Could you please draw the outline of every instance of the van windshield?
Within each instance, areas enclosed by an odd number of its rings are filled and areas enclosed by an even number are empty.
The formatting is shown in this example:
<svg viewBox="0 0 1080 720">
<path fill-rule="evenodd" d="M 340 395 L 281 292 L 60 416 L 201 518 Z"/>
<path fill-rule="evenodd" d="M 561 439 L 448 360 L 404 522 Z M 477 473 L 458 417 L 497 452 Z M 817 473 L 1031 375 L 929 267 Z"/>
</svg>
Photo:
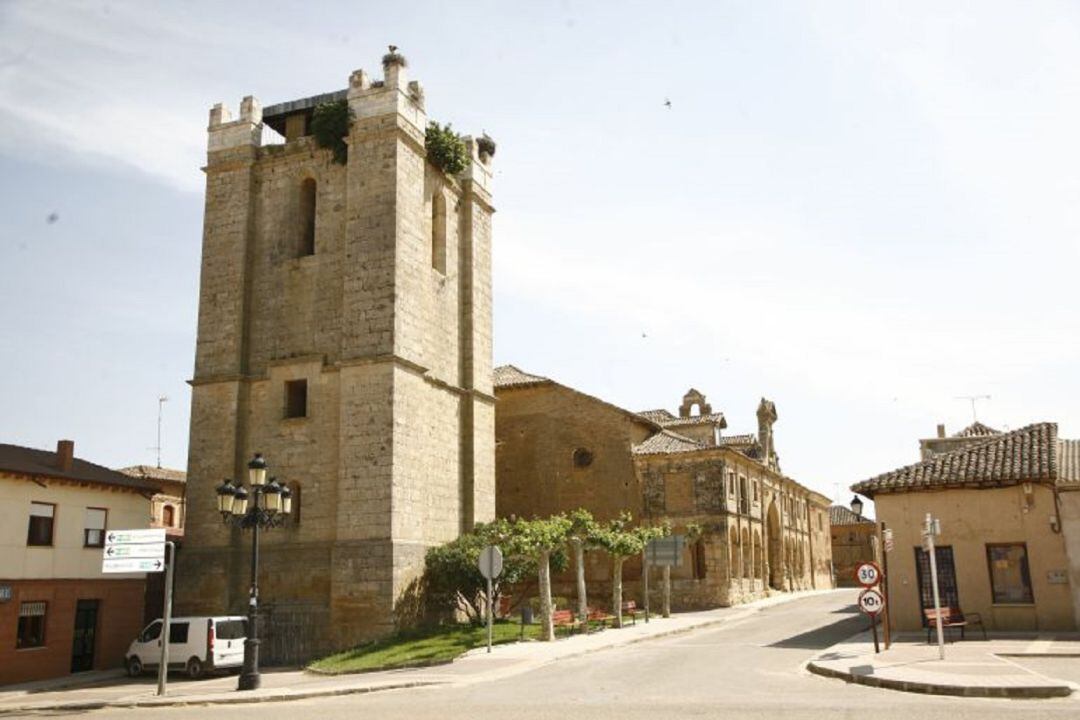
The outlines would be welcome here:
<svg viewBox="0 0 1080 720">
<path fill-rule="evenodd" d="M 246 634 L 245 629 L 246 621 L 242 620 L 229 620 L 227 621 L 218 621 L 216 624 L 216 638 L 223 640 L 232 640 L 245 638 Z"/>
<path fill-rule="evenodd" d="M 141 642 L 149 642 L 155 640 L 160 637 L 162 626 L 162 621 L 156 621 L 144 629 L 139 638 Z"/>
</svg>

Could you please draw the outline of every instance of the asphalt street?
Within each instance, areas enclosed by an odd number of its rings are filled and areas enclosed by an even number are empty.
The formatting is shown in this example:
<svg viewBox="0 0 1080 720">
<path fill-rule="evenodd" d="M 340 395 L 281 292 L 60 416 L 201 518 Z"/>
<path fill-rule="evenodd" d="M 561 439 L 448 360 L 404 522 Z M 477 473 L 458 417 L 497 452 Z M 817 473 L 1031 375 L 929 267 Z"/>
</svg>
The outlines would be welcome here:
<svg viewBox="0 0 1080 720">
<path fill-rule="evenodd" d="M 862 720 L 938 718 L 956 720 L 995 718 L 1080 718 L 1080 700 L 1073 698 L 1045 700 L 995 700 L 926 696 L 858 686 L 809 674 L 804 667 L 807 660 L 827 647 L 861 630 L 864 624 L 845 593 L 812 597 L 773 607 L 725 625 L 556 662 L 527 674 L 470 685 L 403 690 L 363 695 L 253 705 L 98 711 L 88 714 L 95 718 L 177 719 L 199 717 L 272 720 L 278 718 L 444 720 L 487 719 L 568 720 L 575 718 L 622 720 L 684 718 L 858 718 Z"/>
</svg>

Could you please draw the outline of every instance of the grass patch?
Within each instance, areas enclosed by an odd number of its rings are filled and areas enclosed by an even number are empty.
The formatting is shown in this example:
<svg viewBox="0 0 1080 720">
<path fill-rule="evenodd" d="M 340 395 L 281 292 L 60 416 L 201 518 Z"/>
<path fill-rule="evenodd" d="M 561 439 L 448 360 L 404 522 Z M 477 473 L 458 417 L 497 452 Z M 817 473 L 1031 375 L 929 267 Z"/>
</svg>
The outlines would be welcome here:
<svg viewBox="0 0 1080 720">
<path fill-rule="evenodd" d="M 349 673 L 411 667 L 450 661 L 471 649 L 487 645 L 487 628 L 462 624 L 442 626 L 435 628 L 406 632 L 317 660 L 309 665 L 309 669 L 330 674 Z M 509 622 L 495 622 L 493 629 L 493 644 L 500 644 L 519 641 L 522 626 Z M 525 626 L 525 639 L 535 639 L 539 637 L 540 624 Z"/>
</svg>

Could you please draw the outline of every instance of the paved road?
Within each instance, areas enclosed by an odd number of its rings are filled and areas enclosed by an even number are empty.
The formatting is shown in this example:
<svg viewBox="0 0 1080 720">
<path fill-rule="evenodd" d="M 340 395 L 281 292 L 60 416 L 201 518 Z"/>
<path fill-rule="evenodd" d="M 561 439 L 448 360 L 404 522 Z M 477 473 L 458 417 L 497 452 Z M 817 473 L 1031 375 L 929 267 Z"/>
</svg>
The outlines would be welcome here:
<svg viewBox="0 0 1080 720">
<path fill-rule="evenodd" d="M 568 720 L 579 718 L 606 720 L 667 720 L 671 718 L 858 718 L 918 720 L 929 718 L 956 720 L 995 718 L 1080 718 L 1080 701 L 1074 699 L 1020 701 L 931 697 L 863 687 L 809 675 L 802 666 L 812 655 L 861 629 L 862 620 L 848 603 L 853 597 L 835 594 L 808 598 L 767 609 L 748 618 L 723 626 L 558 662 L 528 674 L 475 685 L 395 691 L 370 695 L 229 707 L 120 710 L 91 712 L 90 717 L 159 720 L 199 717 L 227 720 L 368 719 L 449 720 Z"/>
</svg>

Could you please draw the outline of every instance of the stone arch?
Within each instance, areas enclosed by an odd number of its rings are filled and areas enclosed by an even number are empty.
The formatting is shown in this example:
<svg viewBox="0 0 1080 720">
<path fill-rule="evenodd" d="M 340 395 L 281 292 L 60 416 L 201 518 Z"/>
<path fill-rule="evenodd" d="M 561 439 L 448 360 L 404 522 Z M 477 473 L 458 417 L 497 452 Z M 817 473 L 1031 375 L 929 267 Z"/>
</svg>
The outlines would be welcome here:
<svg viewBox="0 0 1080 720">
<path fill-rule="evenodd" d="M 764 554 L 762 551 L 762 536 L 760 530 L 755 529 L 753 536 L 755 561 L 754 564 L 754 579 L 760 579 L 763 577 Z"/>
<path fill-rule="evenodd" d="M 739 548 L 739 541 L 737 529 L 733 527 L 730 531 L 729 553 L 730 561 L 729 565 L 731 569 L 731 576 L 733 579 L 742 575 L 741 568 L 741 554 Z"/>
<path fill-rule="evenodd" d="M 742 578 L 747 579 L 751 578 L 752 558 L 752 546 L 750 540 L 748 529 L 742 528 L 740 543 L 742 550 Z"/>
<path fill-rule="evenodd" d="M 779 511 L 774 498 L 767 512 L 767 533 L 769 576 L 768 580 L 771 588 L 778 590 L 783 590 L 784 570 L 781 529 Z"/>
<path fill-rule="evenodd" d="M 679 409 L 679 415 L 684 418 L 699 415 L 710 415 L 712 412 L 711 406 L 706 401 L 705 395 L 692 387 L 684 396 L 682 404 Z"/>
</svg>

